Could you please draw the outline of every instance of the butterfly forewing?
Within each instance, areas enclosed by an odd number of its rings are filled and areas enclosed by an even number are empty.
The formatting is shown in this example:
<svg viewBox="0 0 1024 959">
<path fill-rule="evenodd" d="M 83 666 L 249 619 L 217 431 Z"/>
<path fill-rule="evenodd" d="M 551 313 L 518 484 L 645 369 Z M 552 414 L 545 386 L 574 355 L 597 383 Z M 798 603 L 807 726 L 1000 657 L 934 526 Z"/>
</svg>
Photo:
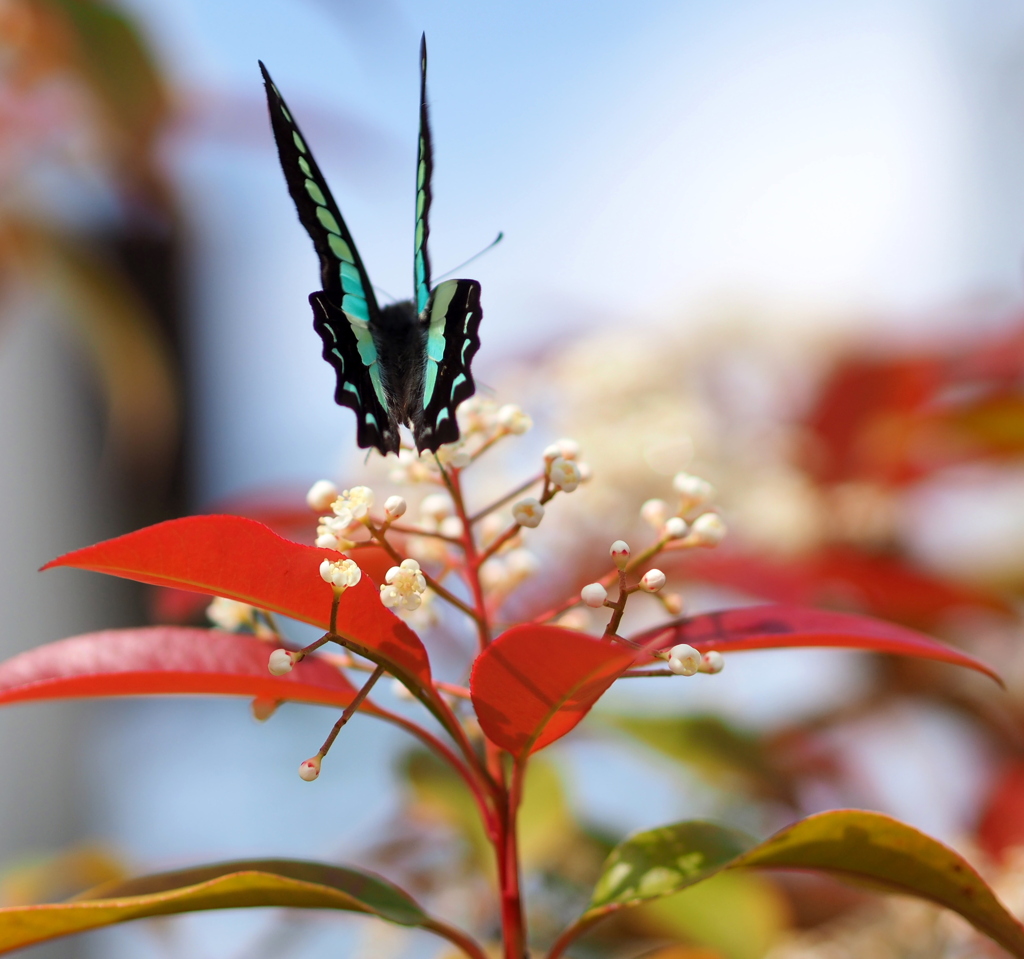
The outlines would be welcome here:
<svg viewBox="0 0 1024 959">
<path fill-rule="evenodd" d="M 313 241 L 320 260 L 323 291 L 310 296 L 314 312 L 314 327 L 323 340 L 323 355 L 337 373 L 336 402 L 354 409 L 357 417 L 357 433 L 359 446 L 376 446 L 382 453 L 398 449 L 398 428 L 389 414 L 383 375 L 372 330 L 379 319 L 379 310 L 371 285 L 351 235 L 302 133 L 264 65 L 260 63 L 265 83 L 271 122 L 282 168 L 301 221 Z"/>
<path fill-rule="evenodd" d="M 478 330 L 482 314 L 480 303 L 480 284 L 473 280 L 454 279 L 441 282 L 431 293 L 423 318 L 427 331 L 427 359 L 425 368 L 422 413 L 414 423 L 414 435 L 418 449 L 436 450 L 439 445 L 456 441 L 460 436 L 455 414 L 457 405 L 474 394 L 475 387 L 470 368 L 471 362 L 480 345 Z"/>
<path fill-rule="evenodd" d="M 432 147 L 426 92 L 426 79 L 427 57 L 425 35 L 421 40 L 420 60 L 421 70 L 420 101 L 420 122 L 418 147 L 415 231 L 414 236 L 414 283 L 416 312 L 422 314 L 427 305 L 430 294 L 430 264 L 428 250 L 429 222 L 429 211 L 431 203 Z"/>
</svg>

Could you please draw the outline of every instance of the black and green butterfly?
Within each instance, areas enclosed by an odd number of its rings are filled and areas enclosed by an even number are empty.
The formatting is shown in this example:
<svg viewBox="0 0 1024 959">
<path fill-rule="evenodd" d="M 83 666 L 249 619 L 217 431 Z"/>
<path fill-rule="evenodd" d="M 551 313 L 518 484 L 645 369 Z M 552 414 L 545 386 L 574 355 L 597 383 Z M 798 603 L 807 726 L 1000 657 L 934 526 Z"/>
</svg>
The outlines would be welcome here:
<svg viewBox="0 0 1024 959">
<path fill-rule="evenodd" d="M 360 447 L 375 447 L 383 454 L 400 450 L 400 424 L 411 425 L 417 449 L 432 451 L 459 438 L 455 407 L 476 391 L 469 366 L 479 347 L 480 283 L 470 279 L 450 279 L 430 289 L 430 265 L 427 247 L 431 193 L 432 149 L 426 95 L 426 38 L 421 41 L 421 81 L 414 254 L 415 299 L 379 308 L 366 271 L 348 229 L 304 138 L 276 86 L 261 61 L 273 131 L 288 189 L 319 256 L 323 289 L 310 295 L 315 328 L 323 340 L 323 355 L 337 373 L 336 402 L 354 409 L 357 419 L 357 441 Z"/>
</svg>

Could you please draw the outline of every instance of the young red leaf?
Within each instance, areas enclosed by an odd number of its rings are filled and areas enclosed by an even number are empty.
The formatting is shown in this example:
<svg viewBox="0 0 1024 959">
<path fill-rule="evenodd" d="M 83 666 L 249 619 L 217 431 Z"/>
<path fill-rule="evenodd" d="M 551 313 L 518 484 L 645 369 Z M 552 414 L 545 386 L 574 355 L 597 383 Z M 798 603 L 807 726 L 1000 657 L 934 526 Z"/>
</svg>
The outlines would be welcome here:
<svg viewBox="0 0 1024 959">
<path fill-rule="evenodd" d="M 509 629 L 478 656 L 474 664 L 470 685 L 473 703 L 482 729 L 492 742 L 521 759 L 563 736 L 573 729 L 620 674 L 631 666 L 637 654 L 618 645 L 558 627 L 526 624 Z"/>
<path fill-rule="evenodd" d="M 272 645 L 250 636 L 203 629 L 176 627 L 155 627 L 104 631 L 74 637 L 37 647 L 0 663 L 0 704 L 37 700 L 88 697 L 162 694 L 208 694 L 235 695 L 347 707 L 356 691 L 344 674 L 324 661 L 311 656 L 298 663 L 285 675 L 277 678 L 268 672 L 267 663 Z"/>
<path fill-rule="evenodd" d="M 676 620 L 633 636 L 633 641 L 659 648 L 666 648 L 679 643 L 687 643 L 702 652 L 716 650 L 725 652 L 755 649 L 799 647 L 831 647 L 860 649 L 936 660 L 974 669 L 1003 684 L 998 674 L 984 663 L 956 649 L 916 632 L 864 616 L 793 606 L 768 605 L 738 608 Z"/>
<path fill-rule="evenodd" d="M 65 566 L 92 570 L 155 585 L 168 586 L 238 600 L 325 628 L 329 625 L 333 589 L 320 578 L 318 568 L 323 559 L 338 560 L 340 553 L 288 541 L 256 521 L 232 515 L 205 515 L 168 521 L 63 555 L 42 568 Z M 414 685 L 427 686 L 431 682 L 427 652 L 413 630 L 382 606 L 376 586 L 365 576 L 357 586 L 349 588 L 341 598 L 337 621 L 338 632 L 360 652 L 364 651 L 397 675 L 409 678 Z"/>
</svg>

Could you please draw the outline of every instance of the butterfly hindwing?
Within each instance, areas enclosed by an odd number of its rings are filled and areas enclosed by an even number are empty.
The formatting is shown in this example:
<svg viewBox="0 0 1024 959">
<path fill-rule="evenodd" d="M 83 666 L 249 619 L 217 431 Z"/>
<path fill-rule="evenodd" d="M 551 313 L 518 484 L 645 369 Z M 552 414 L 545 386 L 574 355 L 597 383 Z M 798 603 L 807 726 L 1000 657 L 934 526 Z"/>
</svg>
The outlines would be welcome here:
<svg viewBox="0 0 1024 959">
<path fill-rule="evenodd" d="M 337 403 L 354 410 L 357 421 L 357 443 L 361 448 L 376 447 L 384 456 L 388 452 L 398 452 L 400 441 L 399 427 L 386 402 L 380 398 L 385 395 L 377 361 L 367 364 L 365 360 L 366 347 L 352 335 L 352 327 L 349 317 L 334 304 L 324 292 L 314 292 L 309 298 L 314 314 L 314 327 L 323 340 L 323 357 L 334 367 L 337 377 L 337 384 L 334 398 Z"/>
<path fill-rule="evenodd" d="M 439 445 L 456 441 L 460 436 L 455 414 L 456 407 L 475 392 L 475 387 L 470 368 L 471 362 L 480 345 L 478 330 L 482 314 L 480 303 L 480 284 L 474 280 L 453 279 L 442 282 L 432 291 L 426 308 L 421 315 L 427 334 L 422 413 L 414 420 L 414 435 L 418 449 L 436 450 Z"/>
<path fill-rule="evenodd" d="M 422 314 L 427 305 L 430 294 L 430 264 L 428 251 L 429 221 L 429 211 L 432 199 L 431 187 L 432 169 L 432 145 L 426 91 L 427 50 L 424 34 L 421 40 L 420 60 L 421 70 L 420 103 L 420 123 L 418 145 L 415 231 L 414 236 L 414 283 L 416 312 Z"/>
</svg>

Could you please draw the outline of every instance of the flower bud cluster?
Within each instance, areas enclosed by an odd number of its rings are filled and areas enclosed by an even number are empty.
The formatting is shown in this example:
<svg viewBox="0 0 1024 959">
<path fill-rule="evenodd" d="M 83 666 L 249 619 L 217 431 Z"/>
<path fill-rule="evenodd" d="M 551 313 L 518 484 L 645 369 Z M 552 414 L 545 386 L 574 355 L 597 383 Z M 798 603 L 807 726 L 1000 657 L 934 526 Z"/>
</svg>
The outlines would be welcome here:
<svg viewBox="0 0 1024 959">
<path fill-rule="evenodd" d="M 361 570 L 354 560 L 348 558 L 335 561 L 325 559 L 321 563 L 319 569 L 321 578 L 336 589 L 343 590 L 356 585 L 361 579 Z"/>
<path fill-rule="evenodd" d="M 505 554 L 491 557 L 480 569 L 481 581 L 485 588 L 491 591 L 509 592 L 539 570 L 539 562 L 534 554 L 527 549 L 517 548 L 509 551 Z"/>
<path fill-rule="evenodd" d="M 680 472 L 673 478 L 673 488 L 679 495 L 679 504 L 675 512 L 665 500 L 657 498 L 646 500 L 640 508 L 640 515 L 644 522 L 659 532 L 662 538 L 669 540 L 682 540 L 685 546 L 714 547 L 725 537 L 726 525 L 716 513 L 703 512 L 690 522 L 685 518 L 712 502 L 715 495 L 714 487 L 704 479 L 685 472 Z"/>
<path fill-rule="evenodd" d="M 344 534 L 353 526 L 366 518 L 374 502 L 373 490 L 365 486 L 358 486 L 345 491 L 334 499 L 330 505 L 333 515 L 321 517 L 317 532 L 316 545 L 322 548 L 337 549 L 346 549 L 350 542 L 344 538 Z"/>
<path fill-rule="evenodd" d="M 385 583 L 380 588 L 381 601 L 385 607 L 392 608 L 398 607 L 408 610 L 416 610 L 422 603 L 422 595 L 426 590 L 426 582 L 418 562 L 414 559 L 404 559 L 400 565 L 389 569 L 385 577 Z"/>
<path fill-rule="evenodd" d="M 709 674 L 718 674 L 724 667 L 724 657 L 718 651 L 710 651 L 702 655 L 698 650 L 687 644 L 678 644 L 670 649 L 668 655 L 668 666 L 670 671 L 678 675 L 691 676 L 699 672 Z"/>
</svg>

